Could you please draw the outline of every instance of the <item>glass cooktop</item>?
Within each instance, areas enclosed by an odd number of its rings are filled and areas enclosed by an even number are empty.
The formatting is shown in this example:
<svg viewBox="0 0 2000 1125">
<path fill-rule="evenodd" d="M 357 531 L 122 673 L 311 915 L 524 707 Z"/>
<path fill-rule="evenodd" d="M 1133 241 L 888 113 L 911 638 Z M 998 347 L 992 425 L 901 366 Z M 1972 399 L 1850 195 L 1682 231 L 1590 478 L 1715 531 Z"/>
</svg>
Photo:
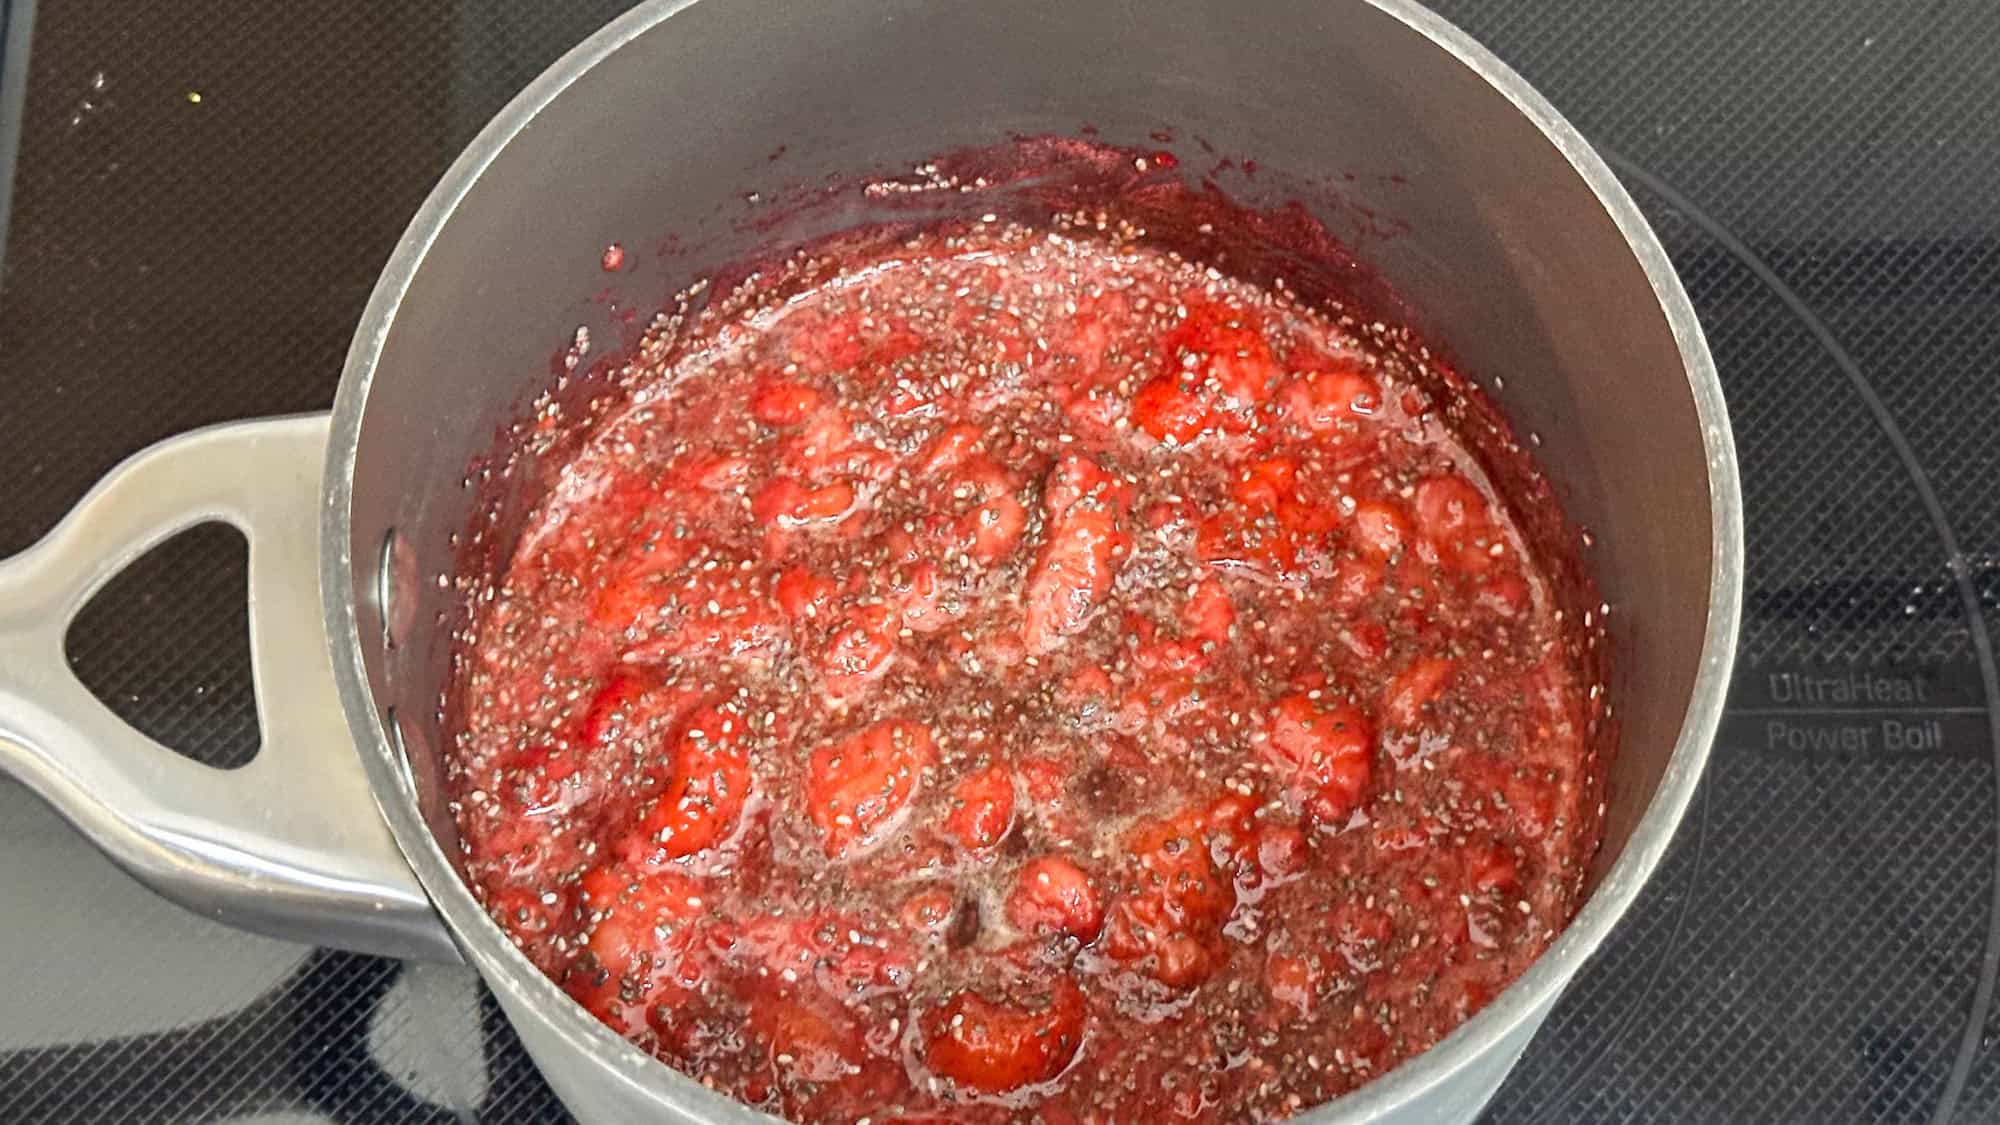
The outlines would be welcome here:
<svg viewBox="0 0 2000 1125">
<path fill-rule="evenodd" d="M 1668 5 L 1574 0 L 1450 0 L 1437 5 L 1526 75 L 1604 150 L 1661 232 L 1701 313 L 1730 398 L 1748 502 L 1748 588 L 1739 683 L 1707 777 L 1668 860 L 1632 913 L 1566 996 L 1489 1112 L 1491 1122 L 1985 1122 L 1999 1120 L 2000 804 L 1990 629 L 2000 624 L 2000 74 L 2000 7 L 1985 0 L 1706 0 Z M 394 239 L 442 168 L 487 117 L 554 57 L 625 5 L 615 0 L 411 0 L 396 4 L 17 0 L 6 10 L 2 154 L 17 149 L 0 311 L 0 554 L 31 543 L 114 462 L 151 441 L 208 422 L 326 407 L 352 327 Z M 533 1122 L 565 1119 L 472 973 L 317 950 L 228 932 L 164 904 L 111 867 L 22 789 L 0 781 L 0 1120 L 28 1125 L 159 1122 Z M 254 752 L 240 537 L 208 528 L 171 541 L 98 596 L 71 632 L 71 659 L 86 682 L 142 729 L 204 761 L 231 765 Z"/>
</svg>

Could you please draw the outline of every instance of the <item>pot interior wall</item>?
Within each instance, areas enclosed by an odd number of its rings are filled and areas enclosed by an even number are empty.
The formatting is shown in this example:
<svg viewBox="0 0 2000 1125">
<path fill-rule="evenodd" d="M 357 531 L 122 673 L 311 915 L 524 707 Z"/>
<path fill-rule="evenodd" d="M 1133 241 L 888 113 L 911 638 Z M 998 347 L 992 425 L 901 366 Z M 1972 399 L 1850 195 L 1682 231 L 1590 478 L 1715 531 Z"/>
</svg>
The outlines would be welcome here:
<svg viewBox="0 0 2000 1125">
<path fill-rule="evenodd" d="M 1591 559 L 1614 613 L 1613 703 L 1625 737 L 1614 771 L 1602 869 L 1629 837 L 1673 750 L 1696 671 L 1710 594 L 1710 512 L 1702 440 L 1677 347 L 1648 282 L 1617 229 L 1561 154 L 1495 90 L 1420 34 L 1361 0 L 1271 0 L 1251 14 L 1223 0 L 1154 0 L 1139 6 L 1044 0 L 967 4 L 890 0 L 703 0 L 643 33 L 582 76 L 497 153 L 426 255 L 388 332 L 366 405 L 353 487 L 352 527 L 360 633 L 378 705 L 394 709 L 428 819 L 452 856 L 457 850 L 439 799 L 437 702 L 447 666 L 449 594 L 439 588 L 478 491 L 459 483 L 497 434 L 551 379 L 550 358 L 587 325 L 600 352 L 620 338 L 600 292 L 647 312 L 707 270 L 774 244 L 867 218 L 857 203 L 775 229 L 755 229 L 748 194 L 902 169 L 943 150 L 1094 125 L 1105 142 L 1144 145 L 1161 130 L 1271 171 L 1244 185 L 1248 197 L 1318 183 L 1301 197 L 1411 301 L 1426 332 L 1486 386 L 1524 433 L 1531 432 L 1572 516 L 1596 536 Z M 418 623 L 396 648 L 383 643 L 376 563 L 393 528 L 411 548 L 396 613 Z M 630 265 L 613 279 L 599 265 L 607 244 L 624 245 Z M 678 254 L 653 252 L 668 234 L 680 238 Z"/>
</svg>

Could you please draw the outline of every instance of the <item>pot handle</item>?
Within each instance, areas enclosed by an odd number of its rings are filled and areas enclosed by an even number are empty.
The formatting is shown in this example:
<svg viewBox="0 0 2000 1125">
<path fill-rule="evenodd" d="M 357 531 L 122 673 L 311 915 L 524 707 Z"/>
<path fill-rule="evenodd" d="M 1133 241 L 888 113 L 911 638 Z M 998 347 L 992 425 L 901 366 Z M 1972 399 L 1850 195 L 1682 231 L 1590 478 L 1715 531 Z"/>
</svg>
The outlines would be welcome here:
<svg viewBox="0 0 2000 1125">
<path fill-rule="evenodd" d="M 458 961 L 461 956 L 386 826 L 344 719 L 325 637 L 318 585 L 318 505 L 329 418 L 317 415 L 214 426 L 162 441 L 116 466 L 40 543 L 0 563 L 0 769 L 27 784 L 124 869 L 171 901 L 227 924 L 276 937 L 395 957 Z M 64 639 L 70 620 L 100 586 L 155 545 L 190 526 L 209 521 L 229 522 L 248 538 L 251 653 L 262 744 L 250 763 L 225 771 L 182 757 L 126 724 L 84 687 L 65 660 Z"/>
</svg>

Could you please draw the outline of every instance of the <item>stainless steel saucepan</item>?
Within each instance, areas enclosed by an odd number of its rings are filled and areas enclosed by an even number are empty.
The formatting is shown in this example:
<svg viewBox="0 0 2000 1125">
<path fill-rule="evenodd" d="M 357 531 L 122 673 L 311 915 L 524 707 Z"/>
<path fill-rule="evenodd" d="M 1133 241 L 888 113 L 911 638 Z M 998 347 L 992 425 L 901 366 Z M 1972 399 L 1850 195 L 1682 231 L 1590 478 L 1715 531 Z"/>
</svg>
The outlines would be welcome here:
<svg viewBox="0 0 2000 1125">
<path fill-rule="evenodd" d="M 717 1122 L 764 1119 L 664 1066 L 600 1025 L 517 952 L 460 881 L 455 830 L 442 805 L 437 702 L 447 667 L 448 574 L 478 491 L 462 478 L 549 377 L 548 356 L 583 324 L 613 342 L 598 255 L 614 241 L 635 248 L 620 284 L 641 307 L 759 246 L 754 228 L 727 219 L 766 184 L 906 168 L 927 155 L 1019 134 L 1072 133 L 1084 124 L 1129 143 L 1169 127 L 1304 182 L 1339 183 L 1343 207 L 1397 217 L 1408 231 L 1361 247 L 1474 375 L 1504 378 L 1501 407 L 1542 441 L 1539 453 L 1578 522 L 1591 529 L 1619 658 L 1611 695 L 1624 732 L 1611 783 L 1607 837 L 1584 909 L 1544 957 L 1478 1015 L 1423 1055 L 1305 1117 L 1315 1123 L 1468 1119 L 1496 1088 L 1560 993 L 1632 902 L 1676 830 L 1704 763 L 1729 679 L 1743 559 L 1737 470 L 1719 386 L 1689 302 L 1641 213 L 1581 137 L 1514 73 L 1454 28 L 1407 0 L 1006 0 L 654 0 L 611 24 L 549 68 L 483 131 L 433 191 L 388 262 L 355 336 L 332 413 L 202 429 L 142 452 L 113 471 L 42 543 L 0 564 L 0 766 L 32 787 L 137 878 L 193 910 L 264 933 L 400 957 L 469 960 L 490 986 L 553 1088 L 583 1120 Z M 206 519 L 233 523 L 249 536 L 252 642 L 263 750 L 243 769 L 218 771 L 177 756 L 121 723 L 66 668 L 64 627 L 96 588 L 153 544 Z M 670 230 L 695 251 L 661 256 L 640 249 Z"/>
</svg>

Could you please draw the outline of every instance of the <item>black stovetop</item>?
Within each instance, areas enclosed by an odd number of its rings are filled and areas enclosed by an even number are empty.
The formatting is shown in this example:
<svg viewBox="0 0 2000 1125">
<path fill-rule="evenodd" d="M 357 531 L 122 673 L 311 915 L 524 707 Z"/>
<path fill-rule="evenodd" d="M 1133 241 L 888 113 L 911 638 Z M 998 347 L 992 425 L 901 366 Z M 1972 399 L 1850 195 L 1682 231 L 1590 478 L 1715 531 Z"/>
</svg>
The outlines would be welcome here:
<svg viewBox="0 0 2000 1125">
<path fill-rule="evenodd" d="M 1674 4 L 1565 0 L 1453 0 L 1437 5 L 1519 69 L 1606 151 L 1668 243 L 1703 319 L 1730 398 L 1748 501 L 1748 591 L 1738 692 L 1703 788 L 1667 862 L 1609 944 L 1568 993 L 1491 1110 L 1493 1122 L 2000 1121 L 2000 1018 L 1992 1017 L 2000 856 L 1991 669 L 1976 661 L 1986 626 L 2000 624 L 2000 67 L 2000 6 L 1985 0 L 1714 0 Z M 0 313 L 0 554 L 26 546 L 118 459 L 151 441 L 205 422 L 325 407 L 374 273 L 436 175 L 483 121 L 554 56 L 625 5 L 617 0 L 414 0 L 388 5 L 72 0 L 40 5 L 21 65 L 28 6 L 13 0 L 1 87 L 25 88 Z M 557 1121 L 564 1117 L 472 973 L 321 951 L 235 934 L 166 906 L 111 867 L 19 788 L 0 781 L 0 1121 L 23 1123 Z M 86 682 L 147 732 L 209 762 L 243 761 L 258 742 L 248 691 L 243 542 L 232 532 L 199 530 L 167 544 L 101 594 L 71 632 L 71 658 Z M 1861 675 L 1924 684 L 1918 704 L 1802 697 L 1800 681 Z"/>
</svg>

